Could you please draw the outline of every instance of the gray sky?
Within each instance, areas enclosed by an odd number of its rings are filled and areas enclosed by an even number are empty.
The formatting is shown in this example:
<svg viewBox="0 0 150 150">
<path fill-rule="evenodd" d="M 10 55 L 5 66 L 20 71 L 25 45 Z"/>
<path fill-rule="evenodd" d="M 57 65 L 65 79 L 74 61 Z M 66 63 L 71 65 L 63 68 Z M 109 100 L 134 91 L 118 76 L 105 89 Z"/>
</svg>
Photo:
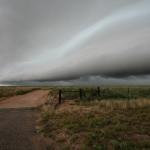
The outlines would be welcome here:
<svg viewBox="0 0 150 150">
<path fill-rule="evenodd" d="M 137 82 L 149 82 L 150 69 L 149 65 L 150 55 L 150 0 L 0 0 L 0 81 L 48 80 L 52 81 L 59 80 L 66 80 L 75 79 L 74 84 L 78 79 L 78 82 L 86 81 L 91 83 L 96 81 L 107 82 L 114 82 L 118 83 L 131 82 L 131 79 Z"/>
</svg>

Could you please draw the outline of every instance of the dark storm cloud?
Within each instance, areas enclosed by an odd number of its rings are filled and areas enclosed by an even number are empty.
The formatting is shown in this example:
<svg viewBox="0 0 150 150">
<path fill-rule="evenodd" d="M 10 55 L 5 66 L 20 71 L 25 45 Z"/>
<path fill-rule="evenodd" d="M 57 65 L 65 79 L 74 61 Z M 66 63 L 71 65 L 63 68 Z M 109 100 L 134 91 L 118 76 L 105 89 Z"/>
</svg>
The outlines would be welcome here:
<svg viewBox="0 0 150 150">
<path fill-rule="evenodd" d="M 80 78 L 87 76 L 91 76 L 98 80 L 97 76 L 100 76 L 106 82 L 105 78 L 119 78 L 119 83 L 122 77 L 130 81 L 128 77 L 133 76 L 146 75 L 150 75 L 150 69 L 149 65 L 150 61 L 150 9 L 149 10 L 150 0 L 118 0 L 114 1 L 108 0 L 75 0 L 10 0 L 0 0 L 0 71 L 0 81 L 20 81 L 35 80 L 44 81 L 49 80 L 53 81 L 58 80 L 67 80 L 76 79 L 81 82 Z M 90 80 L 86 80 L 86 82 L 91 82 L 91 77 Z"/>
</svg>

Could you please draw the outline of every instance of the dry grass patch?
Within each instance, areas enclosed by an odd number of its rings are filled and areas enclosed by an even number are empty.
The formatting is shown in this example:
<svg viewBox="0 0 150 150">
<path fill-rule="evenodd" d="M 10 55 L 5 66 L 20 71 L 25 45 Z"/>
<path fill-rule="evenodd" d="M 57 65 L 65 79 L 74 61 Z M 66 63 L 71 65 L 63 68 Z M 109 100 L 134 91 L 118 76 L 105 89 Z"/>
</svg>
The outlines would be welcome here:
<svg viewBox="0 0 150 150">
<path fill-rule="evenodd" d="M 40 88 L 28 87 L 0 87 L 0 100 L 3 100 L 7 98 L 8 97 L 14 96 L 17 95 L 22 95 L 26 94 L 35 90 L 38 90 Z"/>
<path fill-rule="evenodd" d="M 98 101 L 96 105 L 98 105 L 101 110 L 101 108 L 104 109 L 105 111 L 109 110 L 111 111 L 117 109 L 124 109 L 122 110 L 131 109 L 140 108 L 148 106 L 150 106 L 150 99 L 138 99 L 136 100 L 119 100 L 121 101 L 115 100 L 104 100 L 99 102 Z"/>
<path fill-rule="evenodd" d="M 77 102 L 68 101 L 61 105 L 56 109 L 51 109 L 47 106 L 43 107 L 43 110 L 40 118 L 38 122 L 38 131 L 43 135 L 48 138 L 50 142 L 48 149 L 59 150 L 73 150 L 105 150 L 109 149 L 116 150 L 125 150 L 150 149 L 150 100 L 136 100 L 130 101 L 126 100 L 120 101 L 111 100 L 103 101 L 86 101 L 82 102 L 76 101 Z"/>
</svg>

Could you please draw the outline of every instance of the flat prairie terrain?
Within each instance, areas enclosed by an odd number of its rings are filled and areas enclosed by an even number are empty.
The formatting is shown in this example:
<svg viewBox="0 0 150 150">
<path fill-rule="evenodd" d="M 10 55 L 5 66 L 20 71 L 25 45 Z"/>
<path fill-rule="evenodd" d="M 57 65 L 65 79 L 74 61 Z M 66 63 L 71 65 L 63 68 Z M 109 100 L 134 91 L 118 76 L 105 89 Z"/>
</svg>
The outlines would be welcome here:
<svg viewBox="0 0 150 150">
<path fill-rule="evenodd" d="M 82 89 L 69 87 L 64 89 L 60 87 L 42 87 L 38 88 L 32 87 L 8 87 L 2 88 L 1 86 L 0 91 L 0 150 L 133 150 L 150 149 L 150 87 L 135 87 L 115 88 L 109 87 L 107 88 L 101 87 L 99 93 L 96 88 L 82 88 Z M 63 102 L 58 106 L 58 99 L 60 98 L 58 92 L 61 88 L 62 93 L 61 97 Z"/>
<path fill-rule="evenodd" d="M 109 150 L 150 150 L 150 100 L 133 100 L 132 102 L 127 100 L 120 101 L 106 100 L 102 101 L 82 102 L 74 102 L 69 100 L 62 103 L 55 111 L 43 107 L 43 112 L 40 120 L 38 129 L 40 133 L 49 138 L 49 143 L 48 150 Z"/>
</svg>

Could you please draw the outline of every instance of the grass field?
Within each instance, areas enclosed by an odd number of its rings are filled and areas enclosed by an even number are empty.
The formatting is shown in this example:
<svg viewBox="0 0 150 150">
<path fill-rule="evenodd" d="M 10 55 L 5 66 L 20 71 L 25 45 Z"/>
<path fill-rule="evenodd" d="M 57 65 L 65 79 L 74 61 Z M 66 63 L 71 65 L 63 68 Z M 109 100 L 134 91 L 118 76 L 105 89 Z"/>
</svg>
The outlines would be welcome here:
<svg viewBox="0 0 150 150">
<path fill-rule="evenodd" d="M 37 123 L 37 130 L 39 134 L 43 135 L 45 140 L 48 145 L 47 150 L 150 150 L 150 93 L 150 87 L 128 87 L 107 87 L 100 87 L 100 95 L 97 94 L 97 88 L 86 87 L 82 87 L 83 93 L 85 94 L 81 100 L 78 92 L 67 92 L 70 91 L 79 91 L 80 87 L 14 87 L 0 87 L 0 97 L 10 97 L 16 95 L 22 95 L 37 89 L 43 89 L 50 90 L 49 95 L 48 103 L 41 107 L 41 115 Z M 61 105 L 57 105 L 58 103 L 58 91 L 60 88 L 62 91 L 62 96 L 63 102 Z"/>
<path fill-rule="evenodd" d="M 72 95 L 68 92 L 64 97 L 64 102 L 54 110 L 50 105 L 43 106 L 42 110 L 42 114 L 38 122 L 37 131 L 49 139 L 49 150 L 59 150 L 61 146 L 61 150 L 142 150 L 140 149 L 146 150 L 150 149 L 150 109 L 149 88 L 132 87 L 130 94 L 135 93 L 136 97 L 131 96 L 129 101 L 128 94 L 126 98 L 123 97 L 119 94 L 114 96 L 114 93 L 122 93 L 122 91 L 118 88 L 113 89 L 107 89 L 107 92 L 111 90 L 111 92 L 106 94 L 110 96 L 102 97 L 98 98 L 97 96 L 94 97 L 93 95 L 88 99 L 85 98 L 81 100 L 77 95 Z M 125 91 L 128 88 L 124 88 Z M 65 88 L 64 90 L 69 90 Z"/>
<path fill-rule="evenodd" d="M 82 91 L 83 99 L 87 100 L 100 99 L 98 100 L 105 99 L 129 99 L 146 98 L 150 98 L 150 87 L 147 86 L 147 87 L 142 86 L 142 87 L 131 86 L 127 87 L 119 86 L 121 87 L 113 87 L 107 86 L 109 87 L 99 87 L 99 94 L 97 87 L 92 88 L 88 87 L 82 87 Z M 64 99 L 74 99 L 79 98 L 79 92 L 76 91 L 79 91 L 79 88 L 75 87 L 77 88 L 62 88 L 62 95 Z"/>
<path fill-rule="evenodd" d="M 16 95 L 22 95 L 33 91 L 38 89 L 40 88 L 30 87 L 12 87 L 14 86 L 10 87 L 9 86 L 7 87 L 0 87 L 0 98 L 4 98 L 9 97 Z"/>
</svg>

